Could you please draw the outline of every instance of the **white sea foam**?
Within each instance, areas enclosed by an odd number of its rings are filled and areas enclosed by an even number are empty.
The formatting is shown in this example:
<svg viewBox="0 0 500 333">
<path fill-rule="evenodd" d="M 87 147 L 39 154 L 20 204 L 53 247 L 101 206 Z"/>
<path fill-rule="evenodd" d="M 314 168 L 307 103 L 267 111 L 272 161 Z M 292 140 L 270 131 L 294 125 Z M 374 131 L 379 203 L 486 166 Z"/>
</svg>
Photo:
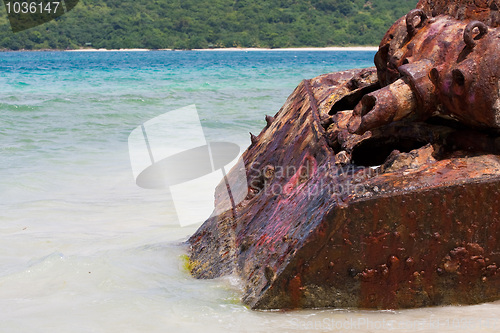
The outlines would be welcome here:
<svg viewBox="0 0 500 333">
<path fill-rule="evenodd" d="M 301 78 L 349 67 L 365 67 L 371 64 L 373 53 L 354 53 L 350 58 L 321 53 L 252 53 L 252 57 L 239 53 L 229 55 L 215 52 L 201 56 L 186 52 L 82 53 L 4 53 L 0 64 L 2 87 L 0 94 L 0 240 L 0 332 L 271 332 L 499 332 L 500 305 L 495 303 L 475 306 L 449 307 L 391 312 L 315 310 L 290 312 L 258 312 L 250 310 L 240 303 L 241 290 L 238 280 L 233 277 L 210 281 L 194 280 L 184 268 L 185 241 L 197 227 L 180 228 L 173 205 L 164 191 L 142 189 L 135 185 L 128 154 L 127 138 L 133 129 L 150 119 L 174 109 L 196 103 L 208 140 L 215 138 L 225 130 L 226 140 L 244 147 L 249 144 L 248 131 L 258 133 L 265 125 L 264 114 L 275 114 Z"/>
</svg>

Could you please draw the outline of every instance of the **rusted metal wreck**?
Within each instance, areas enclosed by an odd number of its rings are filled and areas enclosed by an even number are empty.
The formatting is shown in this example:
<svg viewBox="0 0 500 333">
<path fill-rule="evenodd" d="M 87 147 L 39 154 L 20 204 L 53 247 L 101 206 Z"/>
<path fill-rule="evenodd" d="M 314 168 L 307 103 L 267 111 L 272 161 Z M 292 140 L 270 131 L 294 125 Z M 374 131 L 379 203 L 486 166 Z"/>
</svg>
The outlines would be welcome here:
<svg viewBox="0 0 500 333">
<path fill-rule="evenodd" d="M 375 59 L 375 68 L 327 74 L 301 83 L 274 118 L 268 117 L 268 126 L 257 136 L 252 138 L 252 145 L 243 155 L 247 171 L 249 191 L 247 198 L 232 210 L 208 220 L 189 240 L 192 274 L 198 278 L 214 278 L 230 274 L 237 274 L 244 283 L 243 302 L 255 309 L 284 309 L 328 307 L 393 309 L 452 304 L 472 304 L 500 299 L 500 4 L 500 0 L 452 1 L 422 0 L 415 9 L 392 26 L 383 39 Z"/>
</svg>

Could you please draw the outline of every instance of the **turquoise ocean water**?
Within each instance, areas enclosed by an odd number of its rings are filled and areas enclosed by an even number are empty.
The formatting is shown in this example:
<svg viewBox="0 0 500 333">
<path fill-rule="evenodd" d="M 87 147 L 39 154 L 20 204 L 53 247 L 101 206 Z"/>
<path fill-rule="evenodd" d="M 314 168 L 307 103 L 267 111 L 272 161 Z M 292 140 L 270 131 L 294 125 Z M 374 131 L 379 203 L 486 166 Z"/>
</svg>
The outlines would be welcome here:
<svg viewBox="0 0 500 333">
<path fill-rule="evenodd" d="M 264 116 L 275 114 L 298 83 L 303 79 L 338 70 L 372 66 L 374 52 L 294 51 L 211 52 L 179 51 L 156 51 L 152 52 L 17 52 L 0 54 L 0 307 L 0 332 L 376 332 L 389 330 L 396 332 L 497 332 L 500 328 L 500 309 L 497 304 L 402 311 L 371 312 L 365 311 L 327 310 L 285 312 L 258 312 L 249 310 L 239 302 L 240 291 L 238 281 L 232 277 L 211 281 L 193 280 L 183 267 L 184 241 L 197 227 L 180 228 L 168 195 L 163 190 L 144 190 L 135 185 L 130 164 L 127 142 L 129 134 L 141 124 L 166 112 L 196 104 L 207 139 L 224 139 L 246 148 L 250 142 L 248 132 L 259 133 L 265 124 Z"/>
</svg>

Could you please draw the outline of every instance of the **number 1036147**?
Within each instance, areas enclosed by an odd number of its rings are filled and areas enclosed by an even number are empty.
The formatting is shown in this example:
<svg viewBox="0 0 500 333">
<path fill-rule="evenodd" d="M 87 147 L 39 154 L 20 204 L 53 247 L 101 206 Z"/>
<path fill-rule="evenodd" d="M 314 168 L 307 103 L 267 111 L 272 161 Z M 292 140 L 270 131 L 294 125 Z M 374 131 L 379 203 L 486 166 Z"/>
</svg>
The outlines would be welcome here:
<svg viewBox="0 0 500 333">
<path fill-rule="evenodd" d="M 6 2 L 5 3 L 8 14 L 52 14 L 56 13 L 60 5 L 60 1 L 46 2 L 30 2 L 12 1 Z"/>
</svg>

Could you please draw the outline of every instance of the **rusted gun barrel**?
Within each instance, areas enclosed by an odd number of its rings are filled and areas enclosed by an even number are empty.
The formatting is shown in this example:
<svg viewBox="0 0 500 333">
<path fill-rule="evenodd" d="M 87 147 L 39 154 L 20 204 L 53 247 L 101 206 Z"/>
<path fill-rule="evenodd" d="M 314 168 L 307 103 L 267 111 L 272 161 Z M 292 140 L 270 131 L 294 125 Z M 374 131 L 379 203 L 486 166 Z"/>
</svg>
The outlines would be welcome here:
<svg viewBox="0 0 500 333">
<path fill-rule="evenodd" d="M 499 84 L 500 72 L 500 29 L 489 27 L 483 22 L 469 19 L 462 21 L 449 16 L 441 15 L 430 18 L 421 8 L 410 12 L 404 19 L 397 22 L 388 32 L 384 38 L 375 59 L 380 81 L 386 87 L 365 96 L 355 109 L 349 128 L 352 133 L 362 134 L 368 130 L 403 119 L 423 121 L 435 115 L 457 120 L 466 125 L 477 128 L 500 128 L 500 88 Z"/>
</svg>

